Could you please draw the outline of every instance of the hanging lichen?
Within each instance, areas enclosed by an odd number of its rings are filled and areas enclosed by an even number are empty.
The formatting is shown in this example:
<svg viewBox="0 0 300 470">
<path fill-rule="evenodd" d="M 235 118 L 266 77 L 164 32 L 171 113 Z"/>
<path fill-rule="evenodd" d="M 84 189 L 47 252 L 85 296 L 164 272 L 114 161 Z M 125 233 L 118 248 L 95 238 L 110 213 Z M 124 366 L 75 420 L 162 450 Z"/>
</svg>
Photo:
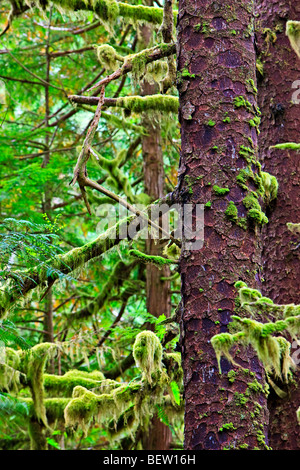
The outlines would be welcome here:
<svg viewBox="0 0 300 470">
<path fill-rule="evenodd" d="M 291 45 L 293 49 L 296 53 L 299 59 L 300 57 L 300 21 L 287 21 L 286 26 L 286 34 L 288 37 Z"/>
<path fill-rule="evenodd" d="M 56 354 L 58 346 L 53 343 L 42 343 L 35 346 L 28 351 L 21 351 L 21 360 L 20 369 L 26 376 L 26 380 L 31 391 L 34 406 L 37 419 L 42 421 L 46 426 L 47 424 L 46 412 L 44 404 L 44 396 L 43 375 L 46 363 L 48 359 Z"/>
<path fill-rule="evenodd" d="M 137 366 L 141 368 L 144 377 L 150 384 L 154 381 L 158 380 L 162 372 L 162 347 L 160 342 L 157 336 L 153 332 L 149 331 L 143 331 L 137 335 L 135 342 L 133 346 L 133 356 L 135 360 Z"/>
<path fill-rule="evenodd" d="M 249 288 L 244 282 L 240 281 L 234 285 L 239 289 L 239 299 L 241 308 L 245 310 L 251 314 L 252 318 L 242 318 L 232 315 L 232 328 L 238 331 L 235 333 L 222 333 L 214 336 L 211 341 L 216 353 L 220 371 L 220 359 L 223 354 L 229 361 L 234 362 L 232 357 L 230 351 L 234 344 L 239 343 L 246 345 L 251 344 L 265 368 L 267 374 L 272 375 L 284 382 L 287 382 L 295 365 L 290 355 L 290 343 L 284 336 L 272 336 L 280 332 L 286 332 L 294 338 L 300 331 L 300 306 L 294 305 L 275 305 L 272 300 L 262 296 L 258 290 Z M 275 318 L 282 317 L 276 321 L 263 323 L 253 318 L 256 315 L 261 315 L 265 312 L 271 313 Z"/>
<path fill-rule="evenodd" d="M 106 44 L 98 46 L 98 45 L 95 46 L 97 54 L 97 57 L 101 65 L 107 69 L 113 71 L 117 70 L 124 61 L 124 57 L 117 53 L 115 49 L 111 46 L 107 44 Z"/>
</svg>

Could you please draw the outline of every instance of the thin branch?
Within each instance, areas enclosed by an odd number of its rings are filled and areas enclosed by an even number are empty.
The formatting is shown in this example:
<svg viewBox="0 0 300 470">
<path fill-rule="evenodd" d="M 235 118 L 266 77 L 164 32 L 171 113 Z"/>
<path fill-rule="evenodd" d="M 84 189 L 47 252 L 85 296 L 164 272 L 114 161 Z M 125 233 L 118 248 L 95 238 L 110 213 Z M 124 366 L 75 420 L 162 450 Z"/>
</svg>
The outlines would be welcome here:
<svg viewBox="0 0 300 470">
<path fill-rule="evenodd" d="M 163 44 L 159 45 L 147 50 L 145 50 L 137 54 L 146 54 L 146 59 L 145 63 L 147 64 L 176 53 L 176 46 L 173 42 L 173 44 Z M 131 55 L 128 59 L 123 65 L 123 66 L 108 76 L 103 79 L 87 90 L 87 91 L 91 91 L 95 89 L 99 89 L 100 87 L 105 85 L 131 71 L 133 67 L 133 59 L 135 55 Z"/>
<path fill-rule="evenodd" d="M 102 106 L 105 99 L 104 95 L 105 89 L 103 86 L 102 88 L 100 96 L 94 118 L 89 128 L 76 164 L 73 178 L 70 184 L 74 185 L 78 179 L 81 187 L 80 179 L 84 177 L 86 173 L 86 164 L 88 160 L 89 156 L 89 150 L 95 133 L 100 119 Z"/>
<path fill-rule="evenodd" d="M 41 82 L 41 84 L 44 84 L 44 86 L 50 86 L 61 91 L 65 94 L 65 90 L 61 88 L 49 83 L 34 73 L 32 72 L 24 65 L 7 49 L 6 48 L 7 53 L 11 56 L 13 60 L 17 63 L 28 73 Z M 0 44 L 2 44 L 3 46 L 3 44 L 0 40 Z"/>
</svg>

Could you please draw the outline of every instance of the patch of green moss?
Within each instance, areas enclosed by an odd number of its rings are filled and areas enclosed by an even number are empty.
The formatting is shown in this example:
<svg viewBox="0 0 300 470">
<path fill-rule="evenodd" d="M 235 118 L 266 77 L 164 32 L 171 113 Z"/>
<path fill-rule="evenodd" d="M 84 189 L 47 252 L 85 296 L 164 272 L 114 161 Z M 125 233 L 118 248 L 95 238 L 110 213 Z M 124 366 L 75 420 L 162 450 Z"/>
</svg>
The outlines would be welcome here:
<svg viewBox="0 0 300 470">
<path fill-rule="evenodd" d="M 233 424 L 232 422 L 228 422 L 230 423 L 226 423 L 219 428 L 219 432 L 221 432 L 227 430 L 234 430 L 232 431 L 236 430 L 236 428 Z"/>
<path fill-rule="evenodd" d="M 169 265 L 178 263 L 177 262 L 177 260 L 173 260 L 159 256 L 149 255 L 145 254 L 138 250 L 131 250 L 130 249 L 129 254 L 137 258 L 143 262 L 146 263 L 151 263 L 157 265 L 158 267 L 162 267 L 165 265 Z"/>
<path fill-rule="evenodd" d="M 184 78 L 195 78 L 195 74 L 191 74 L 188 70 L 189 69 L 183 69 L 181 72 L 181 76 Z"/>
<path fill-rule="evenodd" d="M 249 111 L 250 112 L 252 111 L 252 107 L 251 103 L 242 96 L 238 96 L 234 98 L 233 102 L 235 107 L 238 108 L 243 107 Z"/>
<path fill-rule="evenodd" d="M 223 196 L 227 194 L 230 190 L 229 188 L 222 188 L 216 185 L 213 186 L 213 191 L 214 191 L 216 195 L 221 196 Z"/>
</svg>

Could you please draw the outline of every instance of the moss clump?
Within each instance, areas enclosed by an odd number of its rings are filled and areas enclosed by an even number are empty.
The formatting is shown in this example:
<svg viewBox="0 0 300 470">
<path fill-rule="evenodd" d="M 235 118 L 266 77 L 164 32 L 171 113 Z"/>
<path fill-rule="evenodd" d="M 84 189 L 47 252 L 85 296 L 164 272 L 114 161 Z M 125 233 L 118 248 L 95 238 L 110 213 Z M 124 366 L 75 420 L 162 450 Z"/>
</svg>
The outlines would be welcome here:
<svg viewBox="0 0 300 470">
<path fill-rule="evenodd" d="M 95 46 L 97 54 L 97 57 L 101 65 L 107 69 L 115 71 L 119 66 L 118 62 L 119 62 L 123 63 L 124 59 L 124 57 L 123 57 L 117 53 L 115 49 L 111 46 L 106 44 L 98 46 Z"/>
<path fill-rule="evenodd" d="M 296 53 L 299 58 L 300 58 L 300 21 L 291 21 L 291 20 L 286 22 L 286 34 L 288 37 L 291 45 L 293 49 Z"/>
<path fill-rule="evenodd" d="M 214 127 L 216 124 L 216 122 L 212 120 L 209 120 L 207 123 L 208 126 L 210 127 Z"/>
<path fill-rule="evenodd" d="M 227 430 L 233 430 L 233 431 L 237 429 L 233 424 L 231 421 L 230 423 L 226 423 L 219 428 L 219 432 L 221 432 Z"/>
<path fill-rule="evenodd" d="M 233 102 L 235 107 L 238 108 L 243 107 L 248 110 L 247 111 L 251 112 L 252 111 L 252 107 L 251 103 L 242 96 L 238 96 L 234 98 Z"/>
<path fill-rule="evenodd" d="M 262 224 L 268 223 L 268 219 L 264 213 L 263 212 L 257 198 L 257 194 L 253 192 L 251 192 L 243 199 L 243 203 L 246 208 L 248 209 L 247 216 L 249 218 L 255 223 L 259 225 L 264 225 Z"/>
<path fill-rule="evenodd" d="M 253 127 L 257 129 L 258 130 L 261 120 L 260 117 L 256 116 L 253 117 L 253 118 L 249 120 L 249 123 L 250 127 Z"/>
<path fill-rule="evenodd" d="M 228 188 L 222 188 L 216 185 L 213 186 L 213 191 L 214 191 L 216 195 L 221 196 L 223 196 L 227 194 L 228 192 L 229 194 L 230 189 Z"/>
<path fill-rule="evenodd" d="M 184 78 L 195 78 L 195 74 L 191 74 L 188 70 L 188 68 L 187 70 L 186 68 L 181 71 L 181 76 Z"/>
<path fill-rule="evenodd" d="M 227 208 L 225 212 L 226 217 L 233 222 L 236 222 L 238 218 L 238 212 L 237 207 L 236 207 L 234 202 L 230 200 Z"/>
<path fill-rule="evenodd" d="M 163 252 L 163 254 L 168 258 L 169 258 L 174 261 L 179 259 L 181 253 L 181 249 L 174 243 L 169 243 L 164 247 Z"/>
<path fill-rule="evenodd" d="M 177 260 L 165 258 L 164 257 L 151 255 L 147 255 L 143 253 L 138 250 L 130 250 L 128 255 L 131 255 L 137 258 L 141 261 L 145 263 L 151 263 L 161 268 L 165 265 L 177 264 Z"/>
<path fill-rule="evenodd" d="M 236 378 L 237 372 L 233 370 L 230 370 L 227 375 L 227 377 L 230 383 L 234 383 Z"/>
<path fill-rule="evenodd" d="M 128 112 L 135 112 L 139 113 L 142 112 L 157 111 L 163 113 L 177 113 L 179 104 L 176 96 L 160 95 L 153 95 L 141 97 L 142 96 L 133 96 L 123 97 L 117 98 L 116 106 L 124 108 Z"/>
<path fill-rule="evenodd" d="M 221 373 L 221 369 L 220 362 L 221 356 L 224 355 L 229 361 L 234 363 L 233 359 L 230 353 L 230 350 L 235 343 L 236 343 L 242 334 L 243 337 L 243 333 L 241 333 L 237 335 L 233 335 L 229 333 L 220 333 L 220 334 L 213 336 L 211 340 L 211 343 L 215 351 L 219 369 L 220 374 Z"/>
<path fill-rule="evenodd" d="M 162 347 L 160 342 L 157 336 L 153 332 L 149 331 L 145 331 L 138 334 L 135 341 L 133 348 L 133 356 L 135 360 L 137 366 L 140 367 L 143 373 L 143 376 L 147 382 L 151 384 L 154 381 L 158 380 L 162 372 Z"/>
<path fill-rule="evenodd" d="M 277 178 L 267 172 L 261 172 L 260 177 L 261 175 L 261 184 L 263 188 L 263 196 L 266 203 L 268 204 L 272 201 L 277 198 L 278 188 L 278 183 Z"/>
</svg>

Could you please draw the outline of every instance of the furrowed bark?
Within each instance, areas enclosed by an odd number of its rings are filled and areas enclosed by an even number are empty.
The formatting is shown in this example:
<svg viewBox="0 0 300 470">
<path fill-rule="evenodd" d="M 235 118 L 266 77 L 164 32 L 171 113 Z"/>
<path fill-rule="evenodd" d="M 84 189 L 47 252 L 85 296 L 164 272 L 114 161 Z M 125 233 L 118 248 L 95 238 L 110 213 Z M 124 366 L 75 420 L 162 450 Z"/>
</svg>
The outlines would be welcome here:
<svg viewBox="0 0 300 470">
<path fill-rule="evenodd" d="M 256 28 L 258 55 L 263 67 L 263 76 L 258 74 L 259 105 L 262 113 L 259 139 L 261 158 L 265 170 L 276 176 L 279 186 L 277 200 L 268 216 L 269 223 L 262 232 L 263 252 L 263 278 L 262 293 L 279 304 L 299 303 L 300 272 L 299 267 L 299 249 L 294 249 L 300 239 L 289 231 L 286 223 L 300 223 L 300 206 L 298 201 L 300 196 L 299 179 L 300 170 L 299 153 L 295 150 L 269 149 L 275 144 L 289 142 L 300 142 L 300 103 L 293 102 L 293 94 L 297 91 L 293 84 L 300 80 L 300 61 L 291 47 L 285 32 L 287 20 L 300 20 L 300 7 L 299 2 L 276 0 L 260 0 L 257 9 L 258 16 Z M 297 424 L 296 413 L 300 400 L 299 371 L 295 371 L 294 378 L 296 383 L 288 387 L 288 394 L 286 399 L 279 398 L 275 393 L 271 393 L 268 403 L 270 414 L 269 437 L 271 447 L 275 450 L 295 450 L 300 448 L 300 428 Z M 298 348 L 292 340 L 291 354 L 296 353 Z"/>
<path fill-rule="evenodd" d="M 254 156 L 252 168 L 256 175 L 259 171 L 257 160 L 257 130 L 248 123 L 257 114 L 255 90 L 255 59 L 253 25 L 254 15 L 252 1 L 242 2 L 235 0 L 220 2 L 179 0 L 177 51 L 178 65 L 179 113 L 182 143 L 179 175 L 178 198 L 182 204 L 205 204 L 204 244 L 202 249 L 188 249 L 184 238 L 180 267 L 182 282 L 182 311 L 181 328 L 185 397 L 185 448 L 191 450 L 248 449 L 263 448 L 268 445 L 266 437 L 268 420 L 266 397 L 262 390 L 265 386 L 264 371 L 253 350 L 249 348 L 238 350 L 233 353 L 235 360 L 246 370 L 234 368 L 235 379 L 229 380 L 228 372 L 232 367 L 225 359 L 221 359 L 222 375 L 219 374 L 211 339 L 214 334 L 228 331 L 228 324 L 235 309 L 235 299 L 237 294 L 233 284 L 240 279 L 252 287 L 258 287 L 260 258 L 259 227 L 252 223 L 243 201 L 247 191 L 237 184 L 236 178 L 240 170 L 248 166 L 242 146 L 251 148 Z M 250 385 L 254 376 L 262 388 L 254 392 Z M 214 185 L 230 190 L 224 195 L 217 195 Z M 234 217 L 230 210 L 235 204 L 237 212 Z M 256 186 L 249 181 L 250 189 L 256 191 Z"/>
</svg>

